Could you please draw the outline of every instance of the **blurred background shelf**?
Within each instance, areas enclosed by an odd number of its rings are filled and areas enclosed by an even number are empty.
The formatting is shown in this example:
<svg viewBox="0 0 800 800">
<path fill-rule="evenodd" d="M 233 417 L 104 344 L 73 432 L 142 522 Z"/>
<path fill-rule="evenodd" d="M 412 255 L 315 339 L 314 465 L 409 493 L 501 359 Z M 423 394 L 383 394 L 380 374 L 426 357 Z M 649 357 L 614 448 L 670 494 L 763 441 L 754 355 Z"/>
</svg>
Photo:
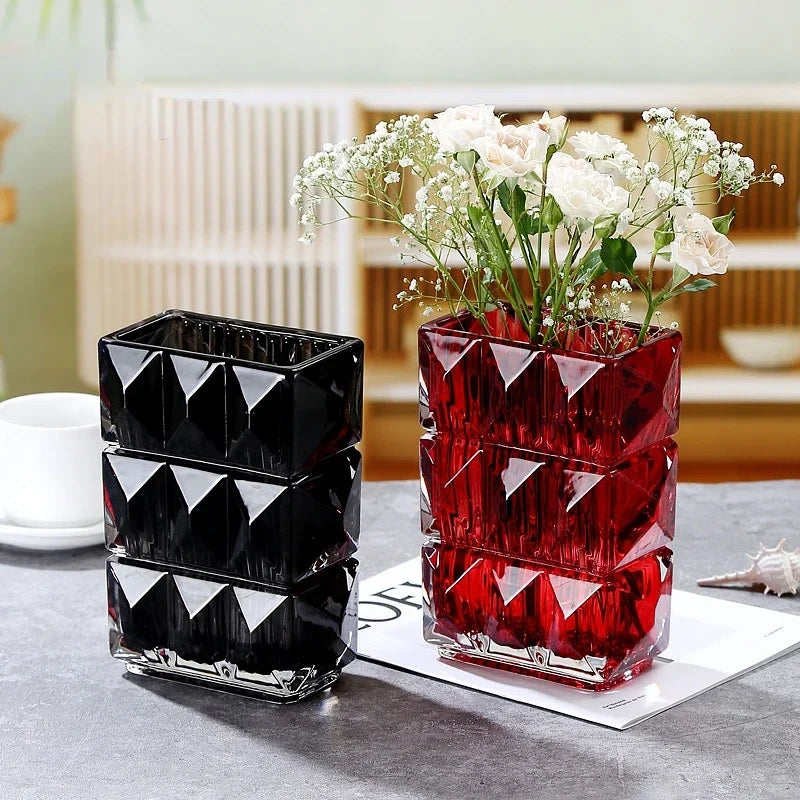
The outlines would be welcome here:
<svg viewBox="0 0 800 800">
<path fill-rule="evenodd" d="M 684 295 L 664 310 L 660 324 L 677 320 L 684 335 L 683 411 L 680 437 L 682 476 L 714 464 L 718 474 L 786 477 L 793 469 L 800 478 L 800 371 L 753 373 L 733 366 L 722 351 L 719 330 L 734 326 L 800 326 L 800 240 L 797 235 L 800 176 L 800 85 L 495 85 L 361 86 L 140 86 L 80 91 L 76 108 L 80 370 L 87 383 L 96 379 L 95 346 L 99 334 L 170 306 L 282 324 L 361 334 L 366 344 L 365 477 L 412 477 L 417 473 L 416 330 L 421 320 L 418 307 L 391 308 L 404 276 L 433 276 L 423 264 L 398 261 L 398 250 L 387 241 L 396 232 L 384 221 L 326 227 L 309 248 L 298 245 L 297 213 L 287 205 L 291 181 L 303 157 L 329 141 L 368 133 L 378 122 L 406 113 L 430 114 L 457 103 L 490 102 L 511 121 L 527 122 L 547 110 L 570 115 L 573 131 L 589 128 L 622 138 L 641 159 L 648 152 L 641 108 L 662 104 L 707 117 L 722 140 L 742 141 L 760 169 L 776 162 L 787 179 L 783 188 L 756 186 L 736 202 L 737 216 L 732 234 L 737 248 L 729 272 L 711 292 Z M 413 211 L 415 185 L 407 180 L 401 200 Z M 727 213 L 731 204 L 727 200 L 702 210 L 710 215 Z M 660 269 L 655 282 L 665 282 L 670 270 Z"/>
<path fill-rule="evenodd" d="M 730 365 L 687 367 L 682 370 L 681 385 L 681 401 L 683 406 L 694 404 L 765 404 L 769 405 L 800 404 L 800 369 L 781 371 L 767 371 L 749 370 Z M 365 387 L 365 399 L 369 402 L 388 404 L 416 404 L 418 400 L 418 388 L 415 366 L 405 364 L 387 364 L 373 363 Z"/>
<path fill-rule="evenodd" d="M 764 237 L 738 236 L 731 234 L 736 247 L 728 269 L 796 270 L 800 269 L 800 238 L 793 236 Z M 398 265 L 400 250 L 389 242 L 388 235 L 373 233 L 362 236 L 360 253 L 363 265 L 367 268 L 380 269 L 390 268 Z M 412 257 L 404 257 L 402 265 L 406 270 L 425 265 Z M 634 265 L 639 269 L 647 269 L 649 261 L 648 255 L 640 253 Z M 671 270 L 671 266 L 660 259 L 656 266 L 661 270 Z M 457 257 L 450 256 L 445 260 L 448 265 L 456 266 L 459 262 Z M 523 267 L 522 259 L 517 259 L 514 266 Z"/>
</svg>

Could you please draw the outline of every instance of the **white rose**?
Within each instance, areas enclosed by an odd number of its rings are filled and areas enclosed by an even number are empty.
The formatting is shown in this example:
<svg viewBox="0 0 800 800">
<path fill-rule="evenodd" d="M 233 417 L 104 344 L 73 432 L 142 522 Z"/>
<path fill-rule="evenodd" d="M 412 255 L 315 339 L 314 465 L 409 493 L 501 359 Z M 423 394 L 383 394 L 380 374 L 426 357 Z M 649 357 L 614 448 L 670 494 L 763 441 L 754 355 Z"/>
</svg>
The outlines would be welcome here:
<svg viewBox="0 0 800 800">
<path fill-rule="evenodd" d="M 428 123 L 430 129 L 444 151 L 452 153 L 466 152 L 474 149 L 474 141 L 491 131 L 501 127 L 501 122 L 494 114 L 494 107 L 487 105 L 463 105 L 450 108 L 437 114 Z"/>
<path fill-rule="evenodd" d="M 547 179 L 547 193 L 553 197 L 566 217 L 591 221 L 606 215 L 620 214 L 628 207 L 629 193 L 623 188 L 616 185 L 610 176 L 597 172 L 588 161 L 571 157 L 562 152 L 554 154 L 549 164 Z"/>
<path fill-rule="evenodd" d="M 518 126 L 508 125 L 492 130 L 474 142 L 473 146 L 480 156 L 482 164 L 497 176 L 504 178 L 522 178 L 534 172 L 539 173 L 546 158 L 549 141 L 549 135 L 536 124 Z"/>
<path fill-rule="evenodd" d="M 560 145 L 566 129 L 568 122 L 567 118 L 563 115 L 552 118 L 546 110 L 539 120 L 531 124 L 533 124 L 548 134 L 550 144 Z"/>
<path fill-rule="evenodd" d="M 627 147 L 617 138 L 596 132 L 586 131 L 580 131 L 568 138 L 568 143 L 572 146 L 578 157 L 591 160 L 595 159 L 612 158 L 619 153 L 627 151 Z"/>
<path fill-rule="evenodd" d="M 618 139 L 609 135 L 588 131 L 579 131 L 568 139 L 568 143 L 572 146 L 578 157 L 590 160 L 597 171 L 610 175 L 615 178 L 622 178 L 632 181 L 638 180 L 641 175 L 641 169 L 638 163 L 626 145 Z"/>
<path fill-rule="evenodd" d="M 725 274 L 734 246 L 728 238 L 713 227 L 713 223 L 707 216 L 697 213 L 684 213 L 676 220 L 675 237 L 670 246 L 670 260 L 693 275 Z"/>
</svg>

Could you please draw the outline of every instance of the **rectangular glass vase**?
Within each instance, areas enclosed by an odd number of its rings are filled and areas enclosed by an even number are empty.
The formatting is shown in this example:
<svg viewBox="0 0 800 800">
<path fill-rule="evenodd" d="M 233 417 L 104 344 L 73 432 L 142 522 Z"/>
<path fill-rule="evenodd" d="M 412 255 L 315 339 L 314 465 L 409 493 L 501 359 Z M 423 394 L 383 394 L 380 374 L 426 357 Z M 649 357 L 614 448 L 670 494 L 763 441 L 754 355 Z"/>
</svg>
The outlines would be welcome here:
<svg viewBox="0 0 800 800">
<path fill-rule="evenodd" d="M 278 702 L 292 702 L 331 685 L 356 654 L 357 555 L 360 527 L 361 458 L 354 446 L 360 439 L 362 422 L 363 342 L 354 338 L 245 322 L 180 311 L 170 311 L 101 338 L 99 356 L 103 434 L 108 445 L 102 457 L 106 536 L 110 651 L 132 672 L 183 681 Z"/>
<path fill-rule="evenodd" d="M 592 689 L 605 689 L 646 669 L 668 643 L 677 464 L 677 447 L 671 437 L 678 427 L 681 336 L 675 331 L 655 331 L 645 343 L 602 356 L 592 352 L 592 326 L 578 332 L 570 350 L 532 346 L 502 311 L 493 311 L 488 322 L 493 336 L 467 314 L 423 324 L 419 334 L 421 423 L 428 430 L 420 444 L 423 579 L 425 599 L 425 636 L 444 657 L 512 670 Z M 634 326 L 625 326 L 630 338 L 639 332 Z"/>
</svg>

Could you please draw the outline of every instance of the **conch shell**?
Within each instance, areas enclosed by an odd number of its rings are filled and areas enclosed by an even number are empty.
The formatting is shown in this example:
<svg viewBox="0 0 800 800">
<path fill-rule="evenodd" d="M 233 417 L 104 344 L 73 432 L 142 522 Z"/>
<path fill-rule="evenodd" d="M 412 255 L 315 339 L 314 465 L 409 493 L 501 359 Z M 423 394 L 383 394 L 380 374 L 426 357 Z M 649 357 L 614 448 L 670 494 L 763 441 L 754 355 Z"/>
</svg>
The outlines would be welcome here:
<svg viewBox="0 0 800 800">
<path fill-rule="evenodd" d="M 775 548 L 767 548 L 762 544 L 756 556 L 747 555 L 753 562 L 749 568 L 745 570 L 706 578 L 697 581 L 698 586 L 764 585 L 764 594 L 772 592 L 779 596 L 787 593 L 796 594 L 800 584 L 800 548 L 790 552 L 784 550 L 785 539 L 782 539 Z"/>
</svg>

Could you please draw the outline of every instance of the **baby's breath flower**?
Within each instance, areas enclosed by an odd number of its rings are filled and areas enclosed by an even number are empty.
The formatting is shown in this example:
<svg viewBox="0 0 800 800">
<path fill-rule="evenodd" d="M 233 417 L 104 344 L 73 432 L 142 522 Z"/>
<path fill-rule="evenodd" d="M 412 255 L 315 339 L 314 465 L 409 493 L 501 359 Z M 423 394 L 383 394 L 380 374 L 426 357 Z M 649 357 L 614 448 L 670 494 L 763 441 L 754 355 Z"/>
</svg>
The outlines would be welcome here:
<svg viewBox="0 0 800 800">
<path fill-rule="evenodd" d="M 297 241 L 304 245 L 308 245 L 312 243 L 316 235 L 313 232 L 309 231 L 300 236 Z"/>
<path fill-rule="evenodd" d="M 387 184 L 392 184 L 399 183 L 400 179 L 400 173 L 396 171 L 391 171 L 386 174 L 383 181 Z"/>
<path fill-rule="evenodd" d="M 783 174 L 779 172 L 775 172 L 772 177 L 772 181 L 778 186 L 782 186 L 785 181 Z"/>
</svg>

